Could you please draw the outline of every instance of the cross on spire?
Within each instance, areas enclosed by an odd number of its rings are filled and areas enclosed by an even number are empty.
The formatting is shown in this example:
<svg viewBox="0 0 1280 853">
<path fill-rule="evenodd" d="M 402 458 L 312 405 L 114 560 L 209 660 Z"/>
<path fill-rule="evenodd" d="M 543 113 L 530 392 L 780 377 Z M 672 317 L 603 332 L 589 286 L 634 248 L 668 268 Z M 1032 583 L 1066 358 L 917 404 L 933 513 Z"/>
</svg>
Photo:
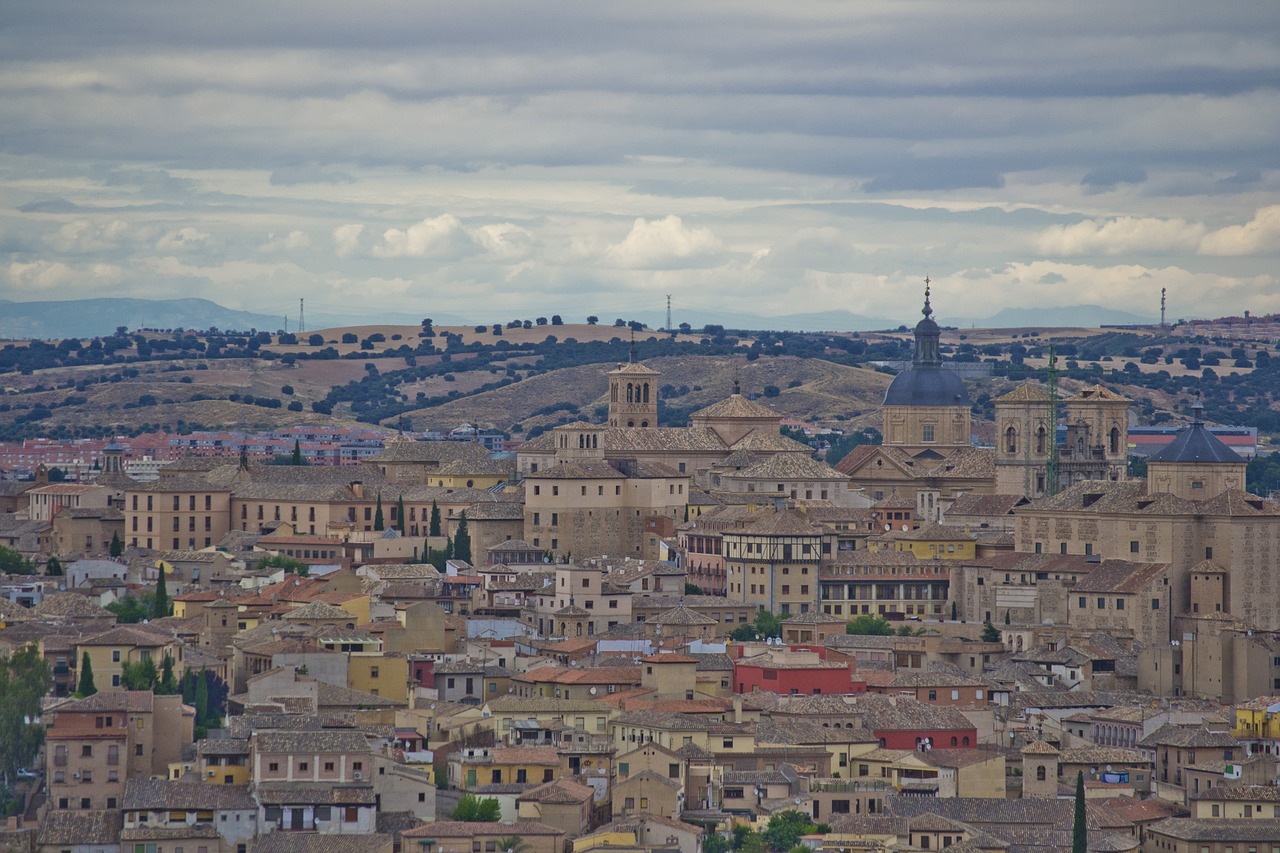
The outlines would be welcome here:
<svg viewBox="0 0 1280 853">
<path fill-rule="evenodd" d="M 933 313 L 930 302 L 930 290 L 931 280 L 927 274 L 924 280 L 926 285 L 924 306 L 921 313 L 928 318 Z"/>
</svg>

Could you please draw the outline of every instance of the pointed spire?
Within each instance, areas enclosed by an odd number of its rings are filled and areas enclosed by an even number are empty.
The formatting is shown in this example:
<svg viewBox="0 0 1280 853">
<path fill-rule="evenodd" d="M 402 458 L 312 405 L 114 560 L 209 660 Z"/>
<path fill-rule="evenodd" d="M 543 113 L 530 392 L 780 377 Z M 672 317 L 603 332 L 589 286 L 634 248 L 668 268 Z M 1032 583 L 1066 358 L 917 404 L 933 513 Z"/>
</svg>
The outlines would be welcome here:
<svg viewBox="0 0 1280 853">
<path fill-rule="evenodd" d="M 931 295 L 931 281 L 926 275 L 925 282 L 925 296 L 922 311 L 923 318 L 917 323 L 914 333 L 916 347 L 913 357 L 914 368 L 929 367 L 937 367 L 941 365 L 941 359 L 939 347 L 940 328 L 932 318 Z"/>
<path fill-rule="evenodd" d="M 739 379 L 735 376 L 733 383 L 733 388 L 732 393 L 736 396 L 740 395 L 741 391 L 740 383 Z"/>
<path fill-rule="evenodd" d="M 1191 425 L 1204 425 L 1203 416 L 1204 406 L 1198 397 L 1191 407 L 1192 416 Z"/>
<path fill-rule="evenodd" d="M 239 465 L 240 470 L 248 470 L 249 462 L 247 444 L 242 443 L 240 448 Z"/>
<path fill-rule="evenodd" d="M 630 344 L 628 358 L 628 363 L 631 364 L 635 363 L 635 330 L 633 326 L 630 331 Z"/>
</svg>

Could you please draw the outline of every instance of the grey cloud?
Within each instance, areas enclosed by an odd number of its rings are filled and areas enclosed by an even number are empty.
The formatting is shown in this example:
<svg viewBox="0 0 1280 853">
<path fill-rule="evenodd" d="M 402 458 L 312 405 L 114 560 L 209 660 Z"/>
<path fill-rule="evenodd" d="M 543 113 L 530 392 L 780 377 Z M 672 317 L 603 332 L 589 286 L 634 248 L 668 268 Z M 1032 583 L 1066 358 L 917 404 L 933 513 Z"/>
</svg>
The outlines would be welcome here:
<svg viewBox="0 0 1280 853">
<path fill-rule="evenodd" d="M 1092 191 L 1099 192 L 1114 189 L 1121 184 L 1139 184 L 1145 182 L 1148 176 L 1145 169 L 1135 166 L 1109 166 L 1095 169 L 1085 174 L 1081 180 L 1081 185 Z"/>
<path fill-rule="evenodd" d="M 20 205 L 16 208 L 19 212 L 28 213 L 38 213 L 63 214 L 76 212 L 82 209 L 80 206 L 64 198 L 58 197 L 53 197 L 33 200 Z"/>
<path fill-rule="evenodd" d="M 351 175 L 341 171 L 332 170 L 313 165 L 309 166 L 287 167 L 277 169 L 270 174 L 269 183 L 274 186 L 295 186 L 301 184 L 345 184 L 354 183 L 356 179 Z"/>
</svg>

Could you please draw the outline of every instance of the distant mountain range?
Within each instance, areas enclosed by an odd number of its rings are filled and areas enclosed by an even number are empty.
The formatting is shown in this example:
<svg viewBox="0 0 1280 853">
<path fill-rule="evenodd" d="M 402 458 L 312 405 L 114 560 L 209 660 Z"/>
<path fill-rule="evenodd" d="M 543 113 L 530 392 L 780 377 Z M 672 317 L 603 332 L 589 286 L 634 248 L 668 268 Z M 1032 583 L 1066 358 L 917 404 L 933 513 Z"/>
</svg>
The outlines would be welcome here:
<svg viewBox="0 0 1280 853">
<path fill-rule="evenodd" d="M 195 298 L 156 300 L 125 298 L 103 298 L 80 300 L 20 302 L 0 299 L 0 339 L 87 337 L 109 334 L 122 325 L 132 330 L 144 328 L 230 329 L 279 331 L 284 325 L 284 317 L 226 308 L 210 300 Z M 675 324 L 688 323 L 696 329 L 712 324 L 734 329 L 792 331 L 868 331 L 898 328 L 905 321 L 838 310 L 769 316 L 745 312 L 682 311 L 672 317 Z M 1006 308 L 988 318 L 938 318 L 945 326 L 1006 328 L 1015 327 L 1077 327 L 1153 323 L 1155 319 L 1092 304 L 1051 308 Z M 333 314 L 318 312 L 308 315 L 308 329 L 376 323 L 416 324 L 429 315 L 439 325 L 456 325 L 496 321 L 494 317 L 478 318 L 427 311 L 423 315 L 400 312 L 372 315 Z M 615 318 L 637 320 L 654 329 L 665 325 L 665 315 L 660 312 L 612 312 L 598 311 L 602 323 L 612 323 Z M 915 323 L 915 317 L 905 320 L 908 325 Z M 582 318 L 565 318 L 580 323 Z"/>
<path fill-rule="evenodd" d="M 145 328 L 231 329 L 246 330 L 253 328 L 275 330 L 281 326 L 282 318 L 229 309 L 209 300 L 192 298 L 161 300 L 122 298 L 100 298 L 80 300 L 18 302 L 0 299 L 0 337 L 11 339 L 34 338 L 41 339 L 100 336 L 113 333 L 117 327 L 124 326 L 131 330 Z"/>
</svg>

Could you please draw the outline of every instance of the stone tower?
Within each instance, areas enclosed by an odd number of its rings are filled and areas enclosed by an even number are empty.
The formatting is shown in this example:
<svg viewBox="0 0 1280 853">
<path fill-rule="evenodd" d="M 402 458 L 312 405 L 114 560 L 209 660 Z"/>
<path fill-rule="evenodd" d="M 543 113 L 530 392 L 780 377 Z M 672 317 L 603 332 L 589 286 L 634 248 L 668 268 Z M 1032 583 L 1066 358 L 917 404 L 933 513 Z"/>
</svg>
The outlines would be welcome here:
<svg viewBox="0 0 1280 853">
<path fill-rule="evenodd" d="M 1127 478 L 1128 452 L 1128 419 L 1130 400 L 1099 385 L 1082 388 L 1076 395 L 1064 401 L 1067 436 L 1060 455 L 1060 483 L 1064 488 L 1082 480 L 1121 480 Z"/>
<path fill-rule="evenodd" d="M 638 362 L 628 362 L 609 372 L 609 408 L 608 423 L 609 427 L 650 428 L 658 426 L 657 411 L 659 373 Z"/>
<path fill-rule="evenodd" d="M 1040 383 L 1028 382 L 994 400 L 996 431 L 996 492 L 1000 494 L 1021 495 L 1033 498 L 1043 497 L 1046 491 L 1048 461 L 1050 453 L 1050 442 L 1056 440 L 1055 424 L 1051 422 L 1051 400 L 1048 392 Z"/>
<path fill-rule="evenodd" d="M 971 446 L 970 401 L 962 381 L 956 372 L 943 367 L 939 348 L 940 328 L 933 319 L 927 278 L 923 316 L 914 329 L 915 345 L 912 366 L 895 377 L 886 392 L 883 407 L 883 433 L 885 445 L 901 447 L 913 455 L 932 450 L 941 457 L 958 448 Z"/>
<path fill-rule="evenodd" d="M 1023 776 L 1023 798 L 1036 797 L 1056 798 L 1058 793 L 1058 769 L 1060 754 L 1058 749 L 1046 742 L 1037 740 L 1026 745 L 1022 751 Z"/>
</svg>

